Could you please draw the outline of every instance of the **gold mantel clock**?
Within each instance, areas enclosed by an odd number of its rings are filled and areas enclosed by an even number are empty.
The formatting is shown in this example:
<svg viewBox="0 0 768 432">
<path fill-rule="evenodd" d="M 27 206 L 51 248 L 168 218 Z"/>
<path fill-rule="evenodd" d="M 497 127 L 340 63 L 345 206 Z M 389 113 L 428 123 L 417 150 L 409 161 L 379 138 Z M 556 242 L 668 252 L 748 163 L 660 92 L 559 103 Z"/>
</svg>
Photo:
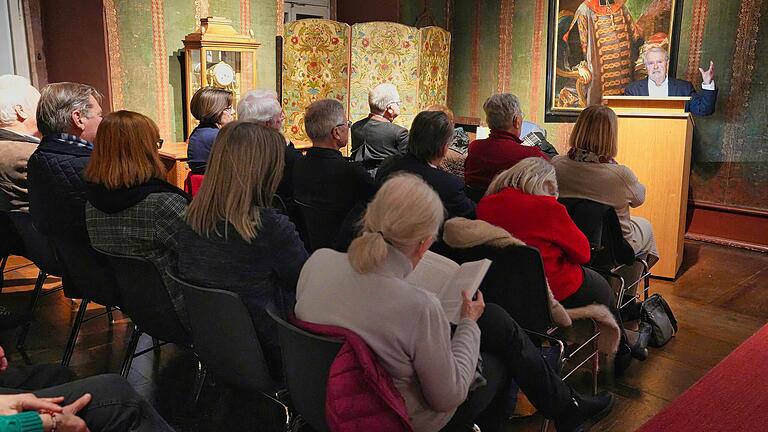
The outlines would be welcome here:
<svg viewBox="0 0 768 432">
<path fill-rule="evenodd" d="M 260 44 L 253 39 L 236 31 L 232 26 L 231 20 L 220 17 L 201 18 L 199 30 L 186 36 L 184 40 L 186 93 L 185 97 L 186 115 L 186 137 L 197 124 L 197 120 L 190 113 L 190 102 L 192 97 L 201 87 L 210 86 L 227 89 L 234 93 L 233 106 L 239 101 L 242 92 L 256 88 L 256 51 Z"/>
</svg>

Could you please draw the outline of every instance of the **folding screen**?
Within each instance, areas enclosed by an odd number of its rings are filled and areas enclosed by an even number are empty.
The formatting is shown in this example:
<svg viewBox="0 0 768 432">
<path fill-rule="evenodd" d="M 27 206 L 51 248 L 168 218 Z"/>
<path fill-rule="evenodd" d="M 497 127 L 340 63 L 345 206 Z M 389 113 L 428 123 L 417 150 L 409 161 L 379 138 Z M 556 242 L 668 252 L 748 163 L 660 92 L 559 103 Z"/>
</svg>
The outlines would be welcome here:
<svg viewBox="0 0 768 432">
<path fill-rule="evenodd" d="M 389 22 L 360 23 L 352 26 L 328 20 L 306 19 L 287 24 L 285 29 L 282 71 L 282 100 L 287 119 L 286 135 L 297 145 L 310 144 L 303 126 L 303 111 L 311 102 L 325 98 L 335 98 L 344 104 L 350 120 L 355 121 L 366 116 L 369 111 L 367 97 L 369 89 L 382 82 L 391 82 L 397 87 L 402 100 L 401 113 L 395 122 L 409 128 L 416 113 L 432 104 L 445 104 L 447 99 L 447 84 L 450 47 L 450 33 L 438 27 L 416 28 Z"/>
</svg>

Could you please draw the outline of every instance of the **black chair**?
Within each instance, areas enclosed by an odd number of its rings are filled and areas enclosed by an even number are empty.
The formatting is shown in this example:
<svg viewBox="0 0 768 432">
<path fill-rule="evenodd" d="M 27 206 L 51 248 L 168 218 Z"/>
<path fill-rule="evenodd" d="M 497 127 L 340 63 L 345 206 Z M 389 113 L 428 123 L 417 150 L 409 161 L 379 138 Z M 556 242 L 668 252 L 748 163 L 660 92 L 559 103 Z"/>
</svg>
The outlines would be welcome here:
<svg viewBox="0 0 768 432">
<path fill-rule="evenodd" d="M 164 281 L 155 265 L 145 258 L 113 254 L 100 250 L 96 251 L 106 256 L 116 277 L 121 301 L 120 306 L 121 311 L 129 316 L 134 324 L 121 370 L 121 376 L 127 377 L 134 358 L 159 348 L 159 344 L 137 353 L 135 352 L 141 335 L 146 333 L 154 339 L 168 343 L 173 343 L 186 346 L 191 345 L 192 339 L 178 317 Z"/>
<path fill-rule="evenodd" d="M 470 184 L 465 184 L 465 193 L 469 199 L 476 203 L 478 203 L 484 196 L 486 192 L 487 188 L 481 188 L 469 185 Z"/>
<path fill-rule="evenodd" d="M 338 235 L 348 213 L 348 211 L 335 209 L 327 209 L 321 208 L 307 204 L 298 200 L 293 200 L 298 209 L 298 221 L 297 225 L 302 238 L 309 253 L 321 248 L 332 247 L 335 245 Z"/>
<path fill-rule="evenodd" d="M 634 293 L 627 301 L 625 295 L 636 287 L 642 280 L 644 300 L 649 296 L 650 277 L 649 264 L 643 256 L 636 256 L 632 247 L 623 236 L 619 220 L 613 207 L 587 199 L 573 198 L 558 198 L 559 202 L 564 205 L 575 224 L 585 235 L 590 242 L 592 255 L 589 266 L 607 278 L 612 279 L 618 282 L 617 307 L 620 309 L 634 301 L 635 297 Z M 625 283 L 629 276 L 631 283 Z"/>
<path fill-rule="evenodd" d="M 99 253 L 88 244 L 70 239 L 52 237 L 50 241 L 62 266 L 64 292 L 67 297 L 74 299 L 82 299 L 64 352 L 61 364 L 65 366 L 69 365 L 80 330 L 83 323 L 102 316 L 107 315 L 112 323 L 112 308 L 120 308 L 120 297 L 118 284 L 111 266 L 107 258 Z M 95 316 L 85 319 L 87 308 L 90 302 L 97 303 L 106 307 L 106 311 Z"/>
<path fill-rule="evenodd" d="M 0 293 L 2 292 L 3 284 L 3 276 L 9 255 L 24 256 L 24 247 L 23 242 L 13 223 L 5 211 L 0 211 Z"/>
<path fill-rule="evenodd" d="M 250 392 L 258 392 L 282 407 L 286 415 L 286 425 L 290 424 L 290 415 L 287 407 L 283 402 L 283 391 L 270 375 L 250 313 L 237 293 L 224 290 L 199 287 L 182 280 L 173 274 L 167 273 L 182 288 L 186 309 L 190 320 L 195 350 L 206 370 L 211 372 L 216 380 L 230 386 Z M 194 395 L 197 400 L 202 386 L 202 380 Z"/>
<path fill-rule="evenodd" d="M 527 246 L 509 246 L 501 248 L 483 245 L 470 248 L 453 248 L 443 245 L 440 250 L 435 251 L 459 263 L 488 259 L 493 262 L 482 282 L 480 288 L 487 303 L 495 303 L 504 308 L 517 323 L 528 332 L 534 341 L 546 340 L 559 349 L 558 366 L 563 380 L 567 379 L 577 370 L 591 361 L 592 385 L 593 394 L 597 393 L 598 362 L 597 339 L 599 335 L 593 321 L 591 332 L 585 341 L 581 342 L 566 354 L 565 349 L 566 333 L 553 322 L 547 291 L 548 287 L 542 260 L 537 249 Z M 577 359 L 581 353 L 587 353 L 584 359 L 579 358 L 580 362 L 563 375 L 566 365 Z"/>
<path fill-rule="evenodd" d="M 34 225 L 31 217 L 28 213 L 16 212 L 10 212 L 6 214 L 23 243 L 22 255 L 34 263 L 39 270 L 31 300 L 23 316 L 23 326 L 17 342 L 17 350 L 27 359 L 24 348 L 25 343 L 37 305 L 43 293 L 43 286 L 48 276 L 62 277 L 62 268 L 48 238 L 38 231 Z M 58 287 L 46 293 L 46 295 L 59 291 L 62 287 Z"/>
<path fill-rule="evenodd" d="M 314 430 L 318 432 L 330 432 L 325 417 L 325 407 L 326 389 L 330 367 L 343 344 L 341 340 L 315 335 L 299 328 L 282 319 L 273 307 L 268 307 L 267 312 L 278 323 L 278 333 L 282 356 L 284 372 L 288 393 L 296 413 L 293 423 L 299 425 L 304 421 Z"/>
</svg>

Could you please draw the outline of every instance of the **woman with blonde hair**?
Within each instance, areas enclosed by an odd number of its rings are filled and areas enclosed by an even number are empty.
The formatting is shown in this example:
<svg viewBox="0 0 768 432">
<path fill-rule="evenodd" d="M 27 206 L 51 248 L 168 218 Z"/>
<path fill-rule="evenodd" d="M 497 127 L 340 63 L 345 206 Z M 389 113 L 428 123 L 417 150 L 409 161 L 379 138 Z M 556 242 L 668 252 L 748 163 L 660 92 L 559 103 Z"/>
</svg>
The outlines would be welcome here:
<svg viewBox="0 0 768 432">
<path fill-rule="evenodd" d="M 354 240 L 346 254 L 323 248 L 313 253 L 302 270 L 297 289 L 296 317 L 306 322 L 341 327 L 358 335 L 367 343 L 405 401 L 412 428 L 416 431 L 468 430 L 475 421 L 486 431 L 502 430 L 505 419 L 504 404 L 510 375 L 516 381 L 543 415 L 556 420 L 558 431 L 578 430 L 584 422 L 608 414 L 613 402 L 613 396 L 605 393 L 594 397 L 582 397 L 563 383 L 546 363 L 524 332 L 502 308 L 493 304 L 485 305 L 480 291 L 475 301 L 464 293 L 460 320 L 453 331 L 440 302 L 434 294 L 405 280 L 432 244 L 443 221 L 443 205 L 437 193 L 419 177 L 411 174 L 393 174 L 381 187 L 368 207 L 363 218 L 362 234 Z M 486 385 L 470 391 L 481 351 L 484 362 L 483 374 L 487 381 Z"/>
<path fill-rule="evenodd" d="M 235 110 L 233 106 L 233 94 L 229 90 L 207 86 L 199 89 L 193 96 L 190 102 L 190 112 L 199 123 L 191 133 L 188 139 L 188 164 L 194 174 L 204 174 L 213 143 L 221 127 L 235 119 Z"/>
<path fill-rule="evenodd" d="M 477 208 L 478 219 L 500 227 L 527 244 L 538 249 L 541 255 L 547 280 L 555 299 L 568 309 L 596 303 L 605 305 L 617 316 L 613 290 L 606 280 L 598 273 L 584 266 L 590 259 L 590 244 L 585 236 L 574 223 L 564 206 L 557 201 L 558 185 L 554 167 L 542 158 L 533 157 L 524 159 L 495 177 Z M 630 349 L 623 336 L 617 355 L 617 371 L 622 372 L 629 363 Z"/>
<path fill-rule="evenodd" d="M 165 181 L 165 170 L 158 153 L 162 142 L 157 125 L 150 119 L 142 114 L 130 111 L 118 111 L 105 116 L 98 127 L 94 148 L 84 173 L 87 183 L 86 224 L 92 247 L 116 254 L 144 257 L 153 262 L 162 276 L 176 311 L 183 323 L 187 322 L 181 290 L 166 275 L 166 270 L 174 265 L 176 260 L 174 235 L 190 199 L 186 193 Z"/>
<path fill-rule="evenodd" d="M 270 206 L 283 173 L 285 142 L 283 136 L 274 129 L 246 121 L 235 121 L 224 126 L 216 138 L 211 154 L 205 181 L 186 212 L 185 223 L 179 228 L 177 245 L 178 273 L 181 279 L 199 286 L 229 290 L 239 294 L 252 316 L 270 371 L 274 377 L 281 377 L 281 365 L 275 325 L 264 310 L 268 304 L 273 303 L 284 312 L 292 309 L 295 299 L 295 288 L 299 273 L 307 257 L 307 253 L 293 225 L 286 216 Z"/>
<path fill-rule="evenodd" d="M 600 105 L 586 107 L 578 117 L 569 140 L 570 149 L 566 155 L 557 156 L 551 160 L 557 174 L 557 179 L 562 197 L 587 199 L 612 206 L 615 210 L 620 222 L 623 235 L 633 248 L 636 254 L 649 254 L 648 263 L 651 265 L 657 261 L 659 256 L 650 222 L 646 219 L 630 215 L 630 208 L 640 206 L 645 200 L 645 187 L 628 167 L 620 164 L 615 160 L 618 150 L 618 131 L 616 114 L 608 107 Z"/>
</svg>

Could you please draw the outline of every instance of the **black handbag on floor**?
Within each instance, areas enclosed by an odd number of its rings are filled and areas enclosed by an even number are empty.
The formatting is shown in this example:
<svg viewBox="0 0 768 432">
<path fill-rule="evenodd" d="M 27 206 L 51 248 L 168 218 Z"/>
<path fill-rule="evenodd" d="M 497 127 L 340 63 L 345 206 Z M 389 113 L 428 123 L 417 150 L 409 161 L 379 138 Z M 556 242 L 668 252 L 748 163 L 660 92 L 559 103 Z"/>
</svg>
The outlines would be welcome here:
<svg viewBox="0 0 768 432">
<path fill-rule="evenodd" d="M 660 347 L 666 344 L 678 331 L 678 325 L 673 313 L 667 302 L 663 298 L 660 294 L 655 293 L 642 303 L 641 312 L 641 320 L 651 326 L 651 333 L 649 345 L 655 347 Z"/>
</svg>

